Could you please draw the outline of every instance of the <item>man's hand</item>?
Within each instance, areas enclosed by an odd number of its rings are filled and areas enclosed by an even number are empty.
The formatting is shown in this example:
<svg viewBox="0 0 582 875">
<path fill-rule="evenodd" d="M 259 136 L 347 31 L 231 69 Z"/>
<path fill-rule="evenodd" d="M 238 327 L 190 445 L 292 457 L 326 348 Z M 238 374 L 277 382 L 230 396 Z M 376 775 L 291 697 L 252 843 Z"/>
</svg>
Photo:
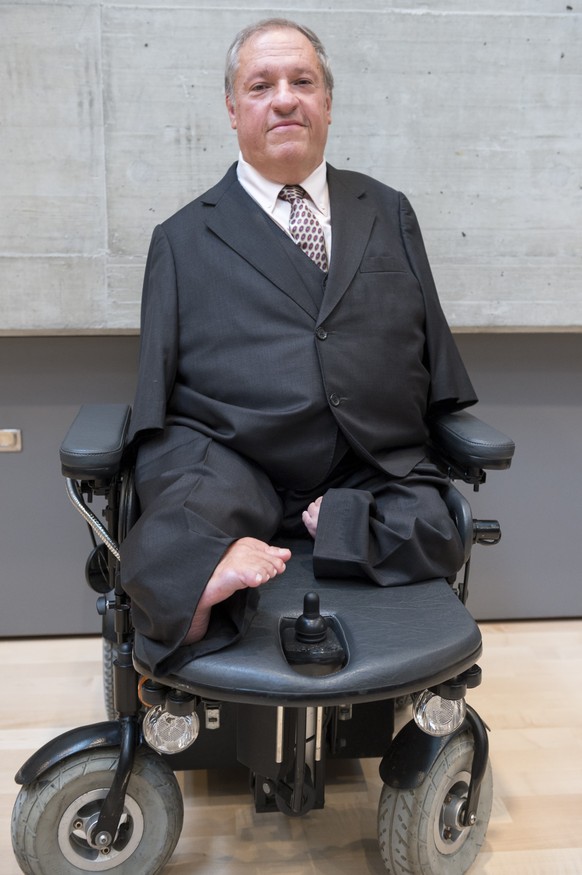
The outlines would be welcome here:
<svg viewBox="0 0 582 875">
<path fill-rule="evenodd" d="M 309 504 L 308 508 L 302 513 L 302 520 L 310 535 L 315 539 L 316 536 L 318 520 L 320 508 L 322 502 L 323 496 L 321 496 Z"/>
<path fill-rule="evenodd" d="M 231 544 L 212 574 L 200 599 L 189 630 L 182 644 L 191 644 L 202 639 L 208 628 L 212 606 L 224 601 L 236 591 L 248 587 L 255 588 L 267 582 L 285 571 L 286 563 L 291 557 L 290 549 L 273 546 L 254 538 L 247 537 L 238 540 Z"/>
</svg>

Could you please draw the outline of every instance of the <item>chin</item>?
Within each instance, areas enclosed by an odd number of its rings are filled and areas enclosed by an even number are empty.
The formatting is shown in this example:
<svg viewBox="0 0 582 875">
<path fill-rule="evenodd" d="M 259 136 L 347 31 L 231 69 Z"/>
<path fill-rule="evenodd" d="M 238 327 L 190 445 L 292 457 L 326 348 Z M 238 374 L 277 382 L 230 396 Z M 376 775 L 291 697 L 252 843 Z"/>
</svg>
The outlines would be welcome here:
<svg viewBox="0 0 582 875">
<path fill-rule="evenodd" d="M 315 167 L 319 162 L 311 156 L 308 151 L 303 148 L 301 144 L 289 142 L 281 145 L 271 153 L 273 163 L 295 164 L 299 167 Z"/>
</svg>

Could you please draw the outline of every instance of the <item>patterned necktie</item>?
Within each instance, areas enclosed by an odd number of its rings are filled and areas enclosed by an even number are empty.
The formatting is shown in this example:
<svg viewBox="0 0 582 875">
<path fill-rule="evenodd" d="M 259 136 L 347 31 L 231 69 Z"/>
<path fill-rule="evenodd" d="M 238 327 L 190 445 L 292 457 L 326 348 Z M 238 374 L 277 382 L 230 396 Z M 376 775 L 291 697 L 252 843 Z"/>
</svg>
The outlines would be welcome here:
<svg viewBox="0 0 582 875">
<path fill-rule="evenodd" d="M 291 210 L 289 222 L 289 231 L 297 244 L 315 263 L 323 272 L 327 271 L 328 265 L 323 229 L 307 203 L 305 190 L 300 185 L 288 185 L 283 188 L 278 196 L 291 204 Z"/>
</svg>

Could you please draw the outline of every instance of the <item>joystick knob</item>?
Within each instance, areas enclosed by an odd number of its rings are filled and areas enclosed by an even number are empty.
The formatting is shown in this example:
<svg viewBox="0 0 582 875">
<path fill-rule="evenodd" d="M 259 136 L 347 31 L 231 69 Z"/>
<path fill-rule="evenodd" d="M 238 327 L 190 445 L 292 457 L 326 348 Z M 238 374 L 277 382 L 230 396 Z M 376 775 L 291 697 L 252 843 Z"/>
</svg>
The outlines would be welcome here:
<svg viewBox="0 0 582 875">
<path fill-rule="evenodd" d="M 326 637 L 328 627 L 326 622 L 320 613 L 320 605 L 318 593 L 313 592 L 309 592 L 304 595 L 303 614 L 296 619 L 295 626 L 295 636 L 297 641 L 304 643 L 318 643 L 324 641 Z"/>
</svg>

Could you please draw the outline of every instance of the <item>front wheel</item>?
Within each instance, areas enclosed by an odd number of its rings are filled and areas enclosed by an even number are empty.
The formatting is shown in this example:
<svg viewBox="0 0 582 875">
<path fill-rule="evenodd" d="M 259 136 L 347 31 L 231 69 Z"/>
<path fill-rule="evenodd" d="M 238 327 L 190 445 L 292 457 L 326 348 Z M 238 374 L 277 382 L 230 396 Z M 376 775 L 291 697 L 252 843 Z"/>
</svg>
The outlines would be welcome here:
<svg viewBox="0 0 582 875">
<path fill-rule="evenodd" d="M 493 787 L 491 768 L 489 762 L 482 782 L 475 826 L 466 827 L 462 825 L 461 814 L 468 791 L 473 753 L 473 739 L 468 732 L 453 738 L 441 752 L 420 786 L 413 789 L 396 789 L 384 784 L 378 808 L 378 832 L 380 851 L 387 871 L 394 875 L 464 875 L 473 863 L 484 840 L 492 807 Z"/>
<path fill-rule="evenodd" d="M 180 790 L 172 770 L 157 754 L 144 748 L 137 752 L 126 795 L 123 814 L 113 843 L 109 848 L 99 849 L 89 839 L 114 776 L 118 757 L 116 750 L 100 749 L 76 754 L 55 765 L 36 781 L 22 788 L 15 804 L 12 819 L 12 838 L 14 851 L 22 871 L 30 875 L 71 875 L 116 871 L 128 875 L 156 875 L 161 872 L 176 846 L 182 828 L 183 802 Z"/>
</svg>

